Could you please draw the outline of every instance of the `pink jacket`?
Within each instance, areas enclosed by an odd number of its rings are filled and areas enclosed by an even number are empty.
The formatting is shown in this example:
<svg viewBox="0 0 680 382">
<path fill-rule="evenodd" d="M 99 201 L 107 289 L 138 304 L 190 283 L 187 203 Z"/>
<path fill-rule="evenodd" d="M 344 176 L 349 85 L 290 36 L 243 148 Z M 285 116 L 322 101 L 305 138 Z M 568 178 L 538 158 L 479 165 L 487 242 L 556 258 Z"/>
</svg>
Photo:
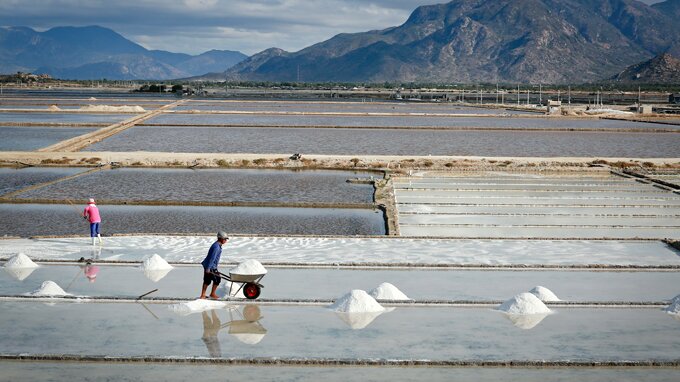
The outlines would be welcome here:
<svg viewBox="0 0 680 382">
<path fill-rule="evenodd" d="M 84 217 L 89 217 L 89 222 L 92 223 L 97 223 L 101 222 L 99 211 L 96 205 L 92 203 L 91 203 L 86 207 L 85 208 L 83 214 Z"/>
</svg>

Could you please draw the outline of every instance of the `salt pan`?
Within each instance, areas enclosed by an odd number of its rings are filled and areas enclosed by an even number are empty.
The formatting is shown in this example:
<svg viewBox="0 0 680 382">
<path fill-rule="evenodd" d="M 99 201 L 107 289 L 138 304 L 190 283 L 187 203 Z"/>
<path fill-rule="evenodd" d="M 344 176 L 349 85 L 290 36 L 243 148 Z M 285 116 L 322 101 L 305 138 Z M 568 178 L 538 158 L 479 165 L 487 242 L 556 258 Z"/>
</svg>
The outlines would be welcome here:
<svg viewBox="0 0 680 382">
<path fill-rule="evenodd" d="M 562 301 L 550 290 L 542 286 L 537 286 L 535 287 L 528 292 L 531 293 L 544 302 L 551 302 Z"/>
<path fill-rule="evenodd" d="M 362 290 L 352 290 L 351 292 L 336 300 L 334 304 L 330 305 L 328 308 L 337 312 L 352 313 L 379 312 L 384 312 L 385 309 L 372 297 Z"/>
<path fill-rule="evenodd" d="M 408 296 L 407 296 L 391 283 L 384 282 L 374 289 L 369 292 L 369 295 L 378 300 L 410 300 Z"/>
<path fill-rule="evenodd" d="M 182 303 L 170 305 L 167 307 L 172 311 L 181 315 L 187 315 L 204 311 L 216 309 L 221 309 L 225 307 L 227 303 L 220 301 L 211 300 L 203 299 L 198 299 L 193 301 Z"/>
<path fill-rule="evenodd" d="M 670 304 L 668 307 L 663 310 L 670 314 L 679 315 L 680 317 L 680 295 L 679 295 L 670 300 Z"/>
<path fill-rule="evenodd" d="M 29 257 L 22 253 L 20 253 L 11 257 L 4 265 L 5 268 L 35 268 L 39 266 L 29 258 Z"/>
<path fill-rule="evenodd" d="M 151 271 L 164 270 L 169 270 L 174 268 L 170 264 L 157 254 L 152 255 L 147 257 L 143 259 L 142 268 L 145 270 Z"/>
<path fill-rule="evenodd" d="M 235 267 L 230 270 L 230 273 L 242 275 L 259 275 L 266 274 L 267 271 L 258 260 L 251 259 L 240 263 Z"/>
<path fill-rule="evenodd" d="M 59 285 L 52 281 L 47 281 L 43 282 L 40 288 L 28 294 L 34 296 L 66 296 L 71 294 L 64 291 Z"/>
<path fill-rule="evenodd" d="M 497 309 L 509 314 L 518 314 L 522 315 L 551 313 L 551 310 L 539 299 L 535 295 L 531 293 L 524 292 L 517 295 L 501 304 Z"/>
</svg>

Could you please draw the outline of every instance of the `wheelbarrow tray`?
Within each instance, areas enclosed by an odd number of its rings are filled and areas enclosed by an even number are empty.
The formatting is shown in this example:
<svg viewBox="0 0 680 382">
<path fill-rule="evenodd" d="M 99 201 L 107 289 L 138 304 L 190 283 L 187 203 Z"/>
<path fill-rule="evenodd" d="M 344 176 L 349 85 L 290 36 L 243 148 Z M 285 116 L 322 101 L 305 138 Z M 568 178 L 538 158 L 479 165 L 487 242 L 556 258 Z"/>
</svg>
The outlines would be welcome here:
<svg viewBox="0 0 680 382">
<path fill-rule="evenodd" d="M 229 276 L 229 280 L 233 282 L 243 282 L 241 283 L 252 282 L 257 283 L 260 279 L 264 277 L 265 274 L 246 275 L 240 274 L 230 273 Z"/>
</svg>

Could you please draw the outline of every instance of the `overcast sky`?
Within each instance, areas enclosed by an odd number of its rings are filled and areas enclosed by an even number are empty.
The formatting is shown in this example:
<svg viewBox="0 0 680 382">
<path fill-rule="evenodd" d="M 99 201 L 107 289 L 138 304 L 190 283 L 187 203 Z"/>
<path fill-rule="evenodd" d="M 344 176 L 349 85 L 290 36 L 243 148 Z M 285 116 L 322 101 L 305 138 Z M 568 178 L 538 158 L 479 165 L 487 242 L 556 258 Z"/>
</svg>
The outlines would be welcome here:
<svg viewBox="0 0 680 382">
<path fill-rule="evenodd" d="M 55 26 L 75 26 L 98 25 L 110 28 L 146 48 L 193 54 L 197 54 L 212 49 L 236 50 L 250 55 L 271 47 L 277 47 L 289 51 L 296 51 L 344 32 L 359 32 L 401 25 L 416 7 L 421 5 L 443 3 L 447 0 L 0 0 L 0 26 L 27 26 L 42 31 Z M 647 3 L 655 3 L 661 0 L 643 0 Z"/>
</svg>

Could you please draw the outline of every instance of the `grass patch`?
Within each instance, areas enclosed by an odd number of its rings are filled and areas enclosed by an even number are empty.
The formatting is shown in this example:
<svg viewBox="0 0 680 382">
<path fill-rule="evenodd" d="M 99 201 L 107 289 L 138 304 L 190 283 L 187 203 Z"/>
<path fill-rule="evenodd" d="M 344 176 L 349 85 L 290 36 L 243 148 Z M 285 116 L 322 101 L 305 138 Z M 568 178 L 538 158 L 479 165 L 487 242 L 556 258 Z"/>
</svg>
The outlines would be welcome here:
<svg viewBox="0 0 680 382">
<path fill-rule="evenodd" d="M 68 164 L 74 160 L 66 157 L 62 157 L 61 159 L 45 159 L 41 161 L 41 164 Z"/>
</svg>

